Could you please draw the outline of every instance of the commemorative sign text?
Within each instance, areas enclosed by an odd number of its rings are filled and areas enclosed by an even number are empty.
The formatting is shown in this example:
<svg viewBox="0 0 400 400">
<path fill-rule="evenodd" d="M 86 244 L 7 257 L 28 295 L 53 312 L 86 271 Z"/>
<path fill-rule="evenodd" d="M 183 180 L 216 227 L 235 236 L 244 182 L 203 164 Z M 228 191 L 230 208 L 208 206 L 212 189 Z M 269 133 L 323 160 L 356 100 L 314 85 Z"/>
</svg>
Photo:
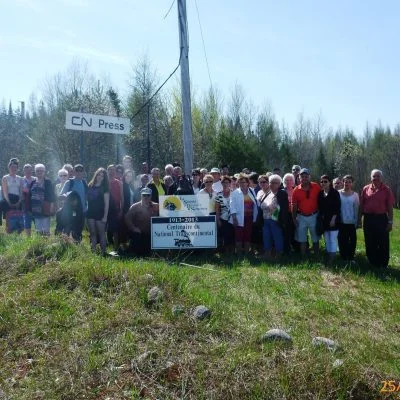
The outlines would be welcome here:
<svg viewBox="0 0 400 400">
<path fill-rule="evenodd" d="M 182 249 L 205 248 L 217 248 L 216 221 L 216 216 L 195 216 L 193 217 L 153 217 L 151 225 L 152 232 L 151 236 L 152 242 L 151 249 Z"/>
<path fill-rule="evenodd" d="M 175 195 L 173 196 L 160 196 L 159 201 L 160 209 L 160 217 L 153 217 L 151 226 L 152 232 L 152 249 L 176 249 L 213 248 L 217 247 L 216 219 L 215 215 L 209 216 L 209 197 L 205 195 L 185 195 L 183 196 Z"/>
</svg>

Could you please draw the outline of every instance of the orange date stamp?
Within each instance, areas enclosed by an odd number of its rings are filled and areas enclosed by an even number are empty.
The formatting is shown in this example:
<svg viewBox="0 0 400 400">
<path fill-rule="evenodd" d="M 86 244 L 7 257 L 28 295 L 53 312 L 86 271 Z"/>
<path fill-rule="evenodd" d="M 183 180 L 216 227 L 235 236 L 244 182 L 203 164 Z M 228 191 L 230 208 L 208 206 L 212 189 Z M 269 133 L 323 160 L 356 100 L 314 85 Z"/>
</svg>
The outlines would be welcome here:
<svg viewBox="0 0 400 400">
<path fill-rule="evenodd" d="M 380 382 L 383 384 L 380 390 L 381 393 L 396 393 L 394 392 L 400 393 L 400 381 L 392 380 L 385 380 Z"/>
</svg>

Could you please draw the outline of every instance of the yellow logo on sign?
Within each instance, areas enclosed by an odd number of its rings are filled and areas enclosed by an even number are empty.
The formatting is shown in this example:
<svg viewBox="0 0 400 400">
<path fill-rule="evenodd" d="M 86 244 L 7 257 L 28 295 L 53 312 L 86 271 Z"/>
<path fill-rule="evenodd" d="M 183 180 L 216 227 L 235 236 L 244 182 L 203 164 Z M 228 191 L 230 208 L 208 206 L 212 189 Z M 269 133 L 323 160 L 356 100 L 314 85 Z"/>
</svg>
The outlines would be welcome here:
<svg viewBox="0 0 400 400">
<path fill-rule="evenodd" d="M 180 210 L 182 206 L 180 199 L 174 196 L 170 196 L 166 198 L 163 203 L 163 208 L 167 210 L 174 211 Z"/>
</svg>

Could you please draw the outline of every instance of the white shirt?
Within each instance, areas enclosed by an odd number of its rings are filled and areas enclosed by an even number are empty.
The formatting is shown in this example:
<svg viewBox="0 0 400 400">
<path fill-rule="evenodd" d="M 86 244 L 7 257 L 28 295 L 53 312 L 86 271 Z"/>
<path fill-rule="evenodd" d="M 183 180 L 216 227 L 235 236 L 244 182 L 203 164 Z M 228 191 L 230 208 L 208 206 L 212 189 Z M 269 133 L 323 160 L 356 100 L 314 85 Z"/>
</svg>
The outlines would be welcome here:
<svg viewBox="0 0 400 400">
<path fill-rule="evenodd" d="M 212 184 L 212 188 L 214 192 L 218 193 L 222 191 L 223 191 L 223 186 L 221 180 L 218 180 L 218 181 Z"/>
<path fill-rule="evenodd" d="M 358 217 L 359 199 L 358 193 L 354 192 L 350 195 L 346 196 L 342 190 L 339 191 L 341 202 L 341 219 L 342 223 L 347 224 L 357 224 Z"/>
<path fill-rule="evenodd" d="M 205 189 L 201 189 L 198 194 L 201 195 L 208 195 L 209 197 L 209 213 L 215 214 L 215 205 L 217 193 L 213 191 L 212 192 L 211 194 L 206 191 Z"/>
<path fill-rule="evenodd" d="M 236 217 L 238 222 L 238 226 L 243 227 L 244 225 L 244 195 L 240 188 L 239 188 L 232 192 L 230 199 L 230 214 L 229 222 L 233 224 L 232 214 L 236 214 Z M 258 202 L 254 190 L 251 188 L 248 189 L 248 194 L 253 202 L 253 222 L 255 222 L 257 218 L 258 210 Z"/>
</svg>

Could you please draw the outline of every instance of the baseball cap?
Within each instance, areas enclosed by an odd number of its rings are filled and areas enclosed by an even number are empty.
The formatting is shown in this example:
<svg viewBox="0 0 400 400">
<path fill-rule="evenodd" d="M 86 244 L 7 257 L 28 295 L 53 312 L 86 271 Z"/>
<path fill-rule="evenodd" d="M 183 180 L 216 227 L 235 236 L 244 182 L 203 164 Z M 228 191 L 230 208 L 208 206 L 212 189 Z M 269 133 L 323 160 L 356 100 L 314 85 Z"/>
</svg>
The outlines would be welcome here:
<svg viewBox="0 0 400 400">
<path fill-rule="evenodd" d="M 220 172 L 219 168 L 214 167 L 214 168 L 211 169 L 210 173 L 220 173 Z"/>
<path fill-rule="evenodd" d="M 141 195 L 150 195 L 152 194 L 152 190 L 150 188 L 146 187 L 144 188 L 140 191 Z"/>
<path fill-rule="evenodd" d="M 82 164 L 77 164 L 74 166 L 74 170 L 77 172 L 83 172 L 84 170 L 84 168 Z"/>
<path fill-rule="evenodd" d="M 310 175 L 310 173 L 309 169 L 305 168 L 302 168 L 300 171 L 300 175 L 305 174 Z"/>
</svg>

